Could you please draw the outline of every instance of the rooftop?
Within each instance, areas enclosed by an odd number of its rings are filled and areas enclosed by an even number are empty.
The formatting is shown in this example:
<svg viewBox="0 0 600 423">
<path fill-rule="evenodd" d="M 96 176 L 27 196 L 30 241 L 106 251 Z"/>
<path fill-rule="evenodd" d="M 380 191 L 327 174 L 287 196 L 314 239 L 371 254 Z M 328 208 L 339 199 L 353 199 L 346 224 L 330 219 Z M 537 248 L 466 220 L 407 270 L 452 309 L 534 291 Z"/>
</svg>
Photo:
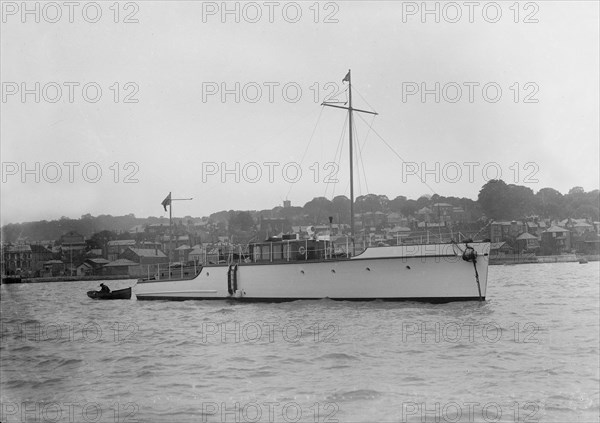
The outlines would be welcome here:
<svg viewBox="0 0 600 423">
<path fill-rule="evenodd" d="M 109 260 L 102 258 L 92 258 L 85 261 L 90 262 L 91 262 L 95 264 L 100 265 L 108 264 L 109 262 Z"/>
<path fill-rule="evenodd" d="M 519 240 L 536 239 L 537 241 L 537 237 L 527 232 L 525 232 L 517 237 L 516 239 Z"/>
<path fill-rule="evenodd" d="M 166 256 L 161 250 L 155 249 L 151 249 L 131 248 L 130 246 L 129 250 L 130 250 L 135 254 L 140 257 L 166 257 Z"/>
<path fill-rule="evenodd" d="M 558 227 L 560 226 L 553 225 L 544 232 L 551 232 L 549 233 L 555 232 L 557 233 L 568 232 L 568 230 L 564 228 Z"/>
<path fill-rule="evenodd" d="M 137 266 L 138 264 L 132 261 L 125 259 L 118 259 L 105 265 L 105 267 L 111 267 L 130 266 Z"/>
<path fill-rule="evenodd" d="M 137 241 L 133 240 L 115 240 L 113 241 L 109 241 L 107 245 L 110 246 L 120 246 L 135 245 Z"/>
</svg>

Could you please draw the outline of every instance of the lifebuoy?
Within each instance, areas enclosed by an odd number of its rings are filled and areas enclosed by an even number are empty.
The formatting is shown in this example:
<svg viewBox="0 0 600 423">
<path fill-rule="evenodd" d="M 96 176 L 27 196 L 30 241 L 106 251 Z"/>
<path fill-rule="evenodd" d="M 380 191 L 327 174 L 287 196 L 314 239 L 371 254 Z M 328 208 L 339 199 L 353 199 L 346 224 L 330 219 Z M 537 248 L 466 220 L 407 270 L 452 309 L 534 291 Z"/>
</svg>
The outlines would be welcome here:
<svg viewBox="0 0 600 423">
<path fill-rule="evenodd" d="M 464 251 L 463 250 L 462 258 L 464 261 L 476 263 L 477 259 L 477 253 L 474 249 L 473 247 L 467 245 Z"/>
<path fill-rule="evenodd" d="M 299 254 L 304 255 L 306 251 L 305 247 L 301 246 L 298 250 Z"/>
</svg>

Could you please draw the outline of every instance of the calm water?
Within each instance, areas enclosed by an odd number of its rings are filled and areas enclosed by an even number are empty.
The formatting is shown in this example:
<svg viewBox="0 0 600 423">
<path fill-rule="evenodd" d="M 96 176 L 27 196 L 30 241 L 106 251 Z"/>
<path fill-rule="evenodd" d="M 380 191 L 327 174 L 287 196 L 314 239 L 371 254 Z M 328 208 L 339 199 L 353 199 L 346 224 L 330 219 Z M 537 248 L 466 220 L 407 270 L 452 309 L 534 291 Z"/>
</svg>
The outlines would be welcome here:
<svg viewBox="0 0 600 423">
<path fill-rule="evenodd" d="M 281 304 L 232 304 L 225 302 L 184 302 L 92 301 L 85 294 L 100 282 L 5 285 L 1 287 L 2 324 L 1 377 L 2 422 L 24 421 L 107 422 L 254 422 L 258 421 L 355 422 L 395 421 L 488 422 L 498 421 L 599 422 L 599 264 L 558 263 L 490 267 L 489 301 L 435 305 L 411 303 L 304 301 Z M 110 281 L 109 286 L 114 289 L 132 285 L 133 281 Z"/>
</svg>

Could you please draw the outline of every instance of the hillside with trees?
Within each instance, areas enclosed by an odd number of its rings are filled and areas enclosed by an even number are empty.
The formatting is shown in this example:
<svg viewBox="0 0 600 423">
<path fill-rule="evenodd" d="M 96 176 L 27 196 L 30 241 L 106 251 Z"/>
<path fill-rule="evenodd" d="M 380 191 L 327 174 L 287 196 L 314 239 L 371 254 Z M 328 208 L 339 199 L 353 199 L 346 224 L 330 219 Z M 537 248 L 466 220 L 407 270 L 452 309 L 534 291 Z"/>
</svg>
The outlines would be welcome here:
<svg viewBox="0 0 600 423">
<path fill-rule="evenodd" d="M 419 210 L 437 203 L 446 203 L 463 209 L 473 221 L 484 217 L 488 220 L 513 220 L 535 215 L 548 219 L 585 218 L 591 221 L 599 221 L 600 194 L 598 189 L 586 193 L 581 187 L 575 187 L 563 194 L 552 188 L 544 188 L 535 193 L 530 187 L 508 184 L 501 180 L 491 180 L 482 187 L 476 201 L 468 198 L 448 197 L 438 195 L 422 196 L 415 200 L 400 195 L 390 200 L 386 195 L 369 194 L 355 198 L 355 213 L 398 213 L 406 217 L 414 216 Z M 349 199 L 344 196 L 337 196 L 330 200 L 324 197 L 313 198 L 301 207 L 276 207 L 259 211 L 244 211 L 238 210 L 220 211 L 203 218 L 189 216 L 173 218 L 176 225 L 191 225 L 203 222 L 211 225 L 217 235 L 231 235 L 247 239 L 261 219 L 285 219 L 292 225 L 309 225 L 328 224 L 330 215 L 335 223 L 350 223 Z M 13 243 L 20 239 L 31 241 L 56 240 L 69 231 L 75 231 L 92 241 L 96 236 L 98 243 L 104 242 L 106 237 L 117 238 L 131 238 L 127 231 L 138 225 L 161 224 L 168 225 L 168 219 L 163 217 L 138 218 L 132 214 L 121 216 L 102 215 L 96 216 L 86 214 L 77 219 L 63 218 L 56 220 L 8 224 L 2 227 L 2 243 Z"/>
<path fill-rule="evenodd" d="M 506 183 L 501 180 L 492 180 L 485 184 L 480 191 L 477 202 L 487 217 L 494 220 L 512 220 L 522 218 L 526 216 L 535 215 L 550 219 L 561 220 L 567 218 L 584 218 L 594 222 L 600 220 L 599 209 L 600 195 L 597 189 L 586 193 L 581 187 L 574 187 L 565 195 L 552 188 L 544 188 L 535 193 L 530 188 Z"/>
</svg>

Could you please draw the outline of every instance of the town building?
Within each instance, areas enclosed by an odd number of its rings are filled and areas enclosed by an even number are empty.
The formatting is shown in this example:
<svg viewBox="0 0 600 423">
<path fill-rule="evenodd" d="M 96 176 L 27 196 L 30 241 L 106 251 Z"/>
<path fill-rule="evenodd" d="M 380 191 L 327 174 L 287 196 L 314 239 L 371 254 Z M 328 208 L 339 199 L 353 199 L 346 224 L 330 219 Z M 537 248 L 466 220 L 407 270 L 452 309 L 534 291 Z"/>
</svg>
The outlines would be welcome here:
<svg viewBox="0 0 600 423">
<path fill-rule="evenodd" d="M 55 277 L 56 276 L 60 276 L 65 275 L 66 269 L 66 264 L 62 261 L 57 259 L 53 259 L 43 263 L 43 270 L 41 275 L 46 277 L 51 276 Z"/>
<path fill-rule="evenodd" d="M 138 266 L 138 264 L 134 262 L 127 259 L 118 259 L 107 264 L 102 268 L 102 274 L 115 276 L 116 275 L 125 276 L 129 276 L 130 274 L 134 274 L 135 270 Z"/>
<path fill-rule="evenodd" d="M 516 251 L 523 253 L 537 253 L 540 248 L 540 243 L 537 236 L 533 235 L 528 232 L 524 232 L 516 238 Z"/>
<path fill-rule="evenodd" d="M 527 232 L 527 226 L 524 222 L 520 221 L 516 221 L 495 221 L 490 224 L 490 238 L 492 243 L 495 243 L 505 241 L 509 242 L 512 245 L 518 236 L 522 233 Z"/>
<path fill-rule="evenodd" d="M 448 223 L 452 222 L 453 212 L 453 208 L 454 208 L 451 204 L 447 203 L 434 203 L 431 209 L 434 221 L 440 223 Z"/>
<path fill-rule="evenodd" d="M 189 254 L 192 249 L 189 245 L 184 244 L 176 248 L 175 251 L 174 260 L 178 262 L 185 263 L 187 263 Z"/>
<path fill-rule="evenodd" d="M 127 250 L 127 249 L 136 245 L 136 241 L 132 239 L 126 240 L 115 240 L 107 242 L 107 258 L 110 262 L 117 260 L 121 256 L 123 252 Z"/>
<path fill-rule="evenodd" d="M 490 246 L 490 257 L 494 258 L 495 257 L 501 257 L 509 255 L 512 255 L 514 251 L 513 249 L 508 243 L 504 242 L 492 242 Z"/>
<path fill-rule="evenodd" d="M 526 222 L 527 230 L 527 232 L 535 236 L 539 239 L 541 239 L 541 235 L 547 228 L 548 227 L 545 222 L 537 219 L 535 219 Z"/>
<path fill-rule="evenodd" d="M 129 247 L 121 254 L 119 258 L 128 260 L 136 264 L 143 265 L 169 263 L 169 258 L 161 250 L 153 249 L 147 249 L 135 248 Z"/>
<path fill-rule="evenodd" d="M 573 244 L 577 252 L 588 255 L 600 255 L 600 234 L 594 231 L 589 231 L 577 237 L 573 240 Z"/>
<path fill-rule="evenodd" d="M 74 255 L 82 253 L 86 247 L 85 237 L 77 232 L 75 231 L 69 231 L 61 236 L 60 239 L 61 250 L 63 254 L 72 254 Z"/>
<path fill-rule="evenodd" d="M 31 268 L 32 256 L 32 252 L 29 245 L 22 244 L 20 245 L 8 245 L 3 248 L 4 270 L 6 275 L 19 275 L 27 271 Z"/>
<path fill-rule="evenodd" d="M 544 232 L 542 233 L 541 246 L 541 251 L 543 255 L 552 255 L 570 252 L 571 246 L 571 236 L 570 231 L 564 228 L 554 225 Z"/>
</svg>

